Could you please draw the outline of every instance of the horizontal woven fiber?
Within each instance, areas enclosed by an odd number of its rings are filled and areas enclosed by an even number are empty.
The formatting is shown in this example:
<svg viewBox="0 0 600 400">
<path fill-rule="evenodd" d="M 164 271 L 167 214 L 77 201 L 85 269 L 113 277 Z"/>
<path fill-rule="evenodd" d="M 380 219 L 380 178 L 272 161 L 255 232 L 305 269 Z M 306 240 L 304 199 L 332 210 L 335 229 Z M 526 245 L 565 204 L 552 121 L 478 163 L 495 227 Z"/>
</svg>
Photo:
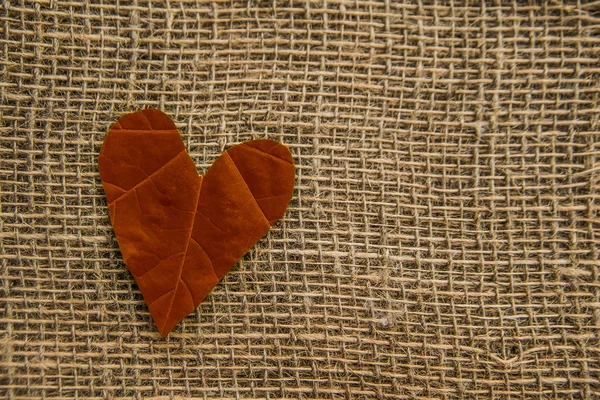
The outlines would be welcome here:
<svg viewBox="0 0 600 400">
<path fill-rule="evenodd" d="M 0 305 L 0 398 L 186 398 L 321 399 L 592 398 L 600 395 L 600 228 L 599 224 L 600 152 L 600 5 L 554 1 L 417 1 L 406 4 L 396 0 L 236 1 L 72 2 L 58 1 L 4 1 L 0 3 L 0 176 L 1 180 Z M 296 188 L 288 213 L 227 276 L 199 308 L 162 340 L 117 247 L 97 169 L 98 154 L 109 125 L 126 113 L 151 105 L 173 117 L 200 172 L 204 171 L 225 148 L 255 137 L 278 140 L 290 146 L 297 164 Z"/>
</svg>

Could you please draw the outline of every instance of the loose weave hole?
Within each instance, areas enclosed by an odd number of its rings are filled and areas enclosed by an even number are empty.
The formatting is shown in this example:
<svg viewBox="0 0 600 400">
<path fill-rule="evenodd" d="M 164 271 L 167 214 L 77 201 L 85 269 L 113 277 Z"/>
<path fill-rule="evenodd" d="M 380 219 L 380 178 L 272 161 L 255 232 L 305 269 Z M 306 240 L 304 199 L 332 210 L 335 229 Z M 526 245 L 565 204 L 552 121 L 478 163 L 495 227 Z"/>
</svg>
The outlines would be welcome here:
<svg viewBox="0 0 600 400">
<path fill-rule="evenodd" d="M 600 395 L 600 132 L 600 4 L 553 1 L 416 1 L 409 4 L 394 0 L 260 0 L 85 2 L 16 0 L 0 2 L 0 176 L 1 182 L 0 315 L 0 398 L 151 398 L 320 399 L 593 398 Z M 146 107 L 160 108 L 174 119 L 201 173 L 227 148 L 251 138 L 269 138 L 288 144 L 297 162 L 296 190 L 286 216 L 240 262 L 204 302 L 165 339 L 160 338 L 136 285 L 122 260 L 110 221 L 97 169 L 98 154 L 109 125 L 125 114 Z"/>
</svg>

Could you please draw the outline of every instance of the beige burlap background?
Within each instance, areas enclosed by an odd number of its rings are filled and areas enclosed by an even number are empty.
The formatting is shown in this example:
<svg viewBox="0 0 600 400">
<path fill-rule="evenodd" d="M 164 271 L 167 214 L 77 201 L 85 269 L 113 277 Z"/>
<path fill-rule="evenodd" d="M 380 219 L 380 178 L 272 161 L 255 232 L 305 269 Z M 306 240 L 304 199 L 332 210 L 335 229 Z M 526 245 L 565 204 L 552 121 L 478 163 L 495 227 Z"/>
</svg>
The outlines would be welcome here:
<svg viewBox="0 0 600 400">
<path fill-rule="evenodd" d="M 1 233 L 0 296 L 0 398 L 234 398 L 238 399 L 591 398 L 600 395 L 600 121 L 600 4 L 534 1 L 402 2 L 394 0 L 144 1 L 92 3 L 20 0 L 0 2 Z M 97 168 L 98 154 L 109 125 L 122 115 L 147 106 L 161 108 L 175 120 L 200 171 L 204 171 L 226 147 L 245 140 L 265 137 L 282 141 L 292 149 L 297 165 L 296 190 L 287 215 L 231 272 L 196 311 L 179 324 L 166 340 L 159 337 L 133 279 L 122 261 L 110 222 Z"/>
</svg>

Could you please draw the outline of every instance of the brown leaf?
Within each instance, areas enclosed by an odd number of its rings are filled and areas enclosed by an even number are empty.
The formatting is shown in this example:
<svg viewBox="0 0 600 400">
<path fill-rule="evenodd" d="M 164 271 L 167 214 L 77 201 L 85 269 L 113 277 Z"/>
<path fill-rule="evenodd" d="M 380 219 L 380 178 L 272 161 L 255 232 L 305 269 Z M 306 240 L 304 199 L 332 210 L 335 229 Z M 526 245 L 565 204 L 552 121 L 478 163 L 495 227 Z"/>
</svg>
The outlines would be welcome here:
<svg viewBox="0 0 600 400">
<path fill-rule="evenodd" d="M 198 175 L 175 126 L 168 116 L 158 110 L 146 109 L 125 116 L 112 126 L 101 150 L 99 161 L 100 174 L 109 204 L 109 212 L 124 260 L 137 282 L 161 335 L 166 336 L 179 321 L 196 308 L 224 275 L 270 228 L 284 213 L 292 194 L 295 172 L 291 154 L 284 145 L 268 140 L 254 140 L 230 148 L 215 161 L 204 177 Z"/>
</svg>

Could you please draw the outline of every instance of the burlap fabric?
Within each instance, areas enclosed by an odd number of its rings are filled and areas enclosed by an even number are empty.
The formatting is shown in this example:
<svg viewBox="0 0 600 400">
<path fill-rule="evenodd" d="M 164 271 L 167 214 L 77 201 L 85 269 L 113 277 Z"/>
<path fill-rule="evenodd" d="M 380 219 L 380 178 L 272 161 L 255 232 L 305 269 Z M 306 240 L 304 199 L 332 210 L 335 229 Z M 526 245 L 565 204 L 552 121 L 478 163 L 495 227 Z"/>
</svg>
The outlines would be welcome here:
<svg viewBox="0 0 600 400">
<path fill-rule="evenodd" d="M 598 216 L 600 179 L 600 5 L 541 1 L 400 2 L 395 0 L 241 1 L 136 1 L 120 3 L 2 1 L 0 15 L 1 220 L 0 319 L 0 398 L 250 398 L 254 399 L 557 398 L 591 398 L 600 395 L 600 220 Z M 98 154 L 109 125 L 122 115 L 149 106 L 160 108 L 174 118 L 200 171 L 204 171 L 226 147 L 253 138 L 272 138 L 291 147 L 298 166 L 295 193 L 287 215 L 231 272 L 198 309 L 177 326 L 168 339 L 160 339 L 134 281 L 122 261 L 110 222 L 97 168 Z"/>
</svg>

